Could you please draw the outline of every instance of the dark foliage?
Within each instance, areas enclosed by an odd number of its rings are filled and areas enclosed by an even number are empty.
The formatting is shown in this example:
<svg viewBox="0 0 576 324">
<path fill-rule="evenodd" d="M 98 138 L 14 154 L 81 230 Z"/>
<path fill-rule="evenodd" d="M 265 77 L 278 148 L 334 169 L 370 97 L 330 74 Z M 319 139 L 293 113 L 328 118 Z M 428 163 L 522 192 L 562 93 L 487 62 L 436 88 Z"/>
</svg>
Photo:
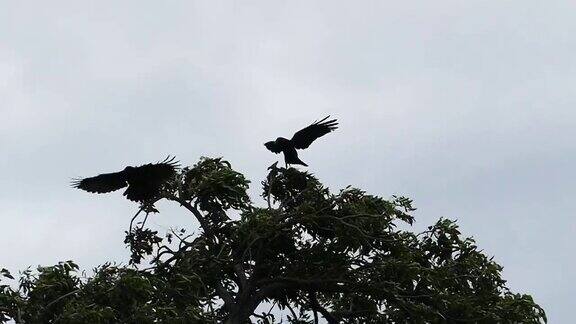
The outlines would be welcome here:
<svg viewBox="0 0 576 324">
<path fill-rule="evenodd" d="M 249 182 L 223 159 L 204 159 L 193 167 L 182 169 L 161 191 L 162 197 L 185 207 L 200 225 L 200 232 L 188 234 L 185 229 L 172 230 L 163 238 L 140 222 L 135 229 L 131 223 L 126 242 L 132 250 L 132 266 L 104 264 L 88 276 L 78 273 L 78 268 L 72 261 L 22 272 L 19 284 L 4 284 L 14 278 L 5 268 L 0 273 L 5 279 L 0 285 L 0 321 L 15 320 L 19 323 L 271 323 L 315 323 L 323 319 L 330 323 L 540 323 L 546 321 L 545 313 L 529 296 L 510 292 L 501 276 L 502 267 L 480 251 L 472 239 L 462 237 L 455 222 L 443 218 L 422 233 L 416 234 L 396 228 L 399 223 L 414 223 L 412 201 L 403 197 L 381 198 L 350 187 L 333 194 L 309 173 L 271 166 L 269 176 L 262 183 L 262 195 L 266 206 L 253 205 L 246 192 Z M 257 305 L 266 304 L 270 312 L 256 312 Z M 138 269 L 138 264 L 150 262 L 146 269 Z"/>
</svg>

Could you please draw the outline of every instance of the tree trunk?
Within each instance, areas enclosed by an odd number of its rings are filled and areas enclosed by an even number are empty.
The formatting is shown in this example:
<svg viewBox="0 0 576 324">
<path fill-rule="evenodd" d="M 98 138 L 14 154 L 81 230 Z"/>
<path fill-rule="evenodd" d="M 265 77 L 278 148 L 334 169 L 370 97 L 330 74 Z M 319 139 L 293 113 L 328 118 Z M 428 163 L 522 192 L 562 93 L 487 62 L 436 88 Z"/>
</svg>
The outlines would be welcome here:
<svg viewBox="0 0 576 324">
<path fill-rule="evenodd" d="M 238 302 L 232 307 L 232 311 L 229 317 L 225 320 L 224 324 L 240 324 L 249 323 L 249 318 L 253 313 L 257 306 L 258 306 L 259 302 L 250 299 L 243 302 Z"/>
</svg>

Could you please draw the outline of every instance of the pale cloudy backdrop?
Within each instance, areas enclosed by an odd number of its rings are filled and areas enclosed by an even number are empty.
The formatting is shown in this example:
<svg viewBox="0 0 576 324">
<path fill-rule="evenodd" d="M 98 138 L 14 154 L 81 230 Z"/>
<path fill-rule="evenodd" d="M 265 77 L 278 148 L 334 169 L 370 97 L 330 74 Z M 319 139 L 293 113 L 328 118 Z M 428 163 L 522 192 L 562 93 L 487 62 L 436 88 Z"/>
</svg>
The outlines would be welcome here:
<svg viewBox="0 0 576 324">
<path fill-rule="evenodd" d="M 505 267 L 504 276 L 515 291 L 529 293 L 546 309 L 552 324 L 573 322 L 576 232 L 575 208 L 576 62 L 576 1 L 493 0 L 439 1 L 210 1 L 35 1 L 1 2 L 0 14 L 0 266 L 14 270 L 71 259 L 87 269 L 111 259 L 125 262 L 129 253 L 122 248 L 123 232 L 137 206 L 123 199 L 120 193 L 96 196 L 69 188 L 69 178 L 118 170 L 129 164 L 152 162 L 174 153 L 183 164 L 194 164 L 201 155 L 223 156 L 253 181 L 252 193 L 255 200 L 266 167 L 280 157 L 267 152 L 261 143 L 280 135 L 287 135 L 314 120 L 329 114 L 339 118 L 342 127 L 301 154 L 314 173 L 334 190 L 351 184 L 386 197 L 398 193 L 413 197 L 418 208 L 416 230 L 422 229 L 442 216 L 458 219 L 464 233 L 475 236 L 480 246 Z M 161 203 L 162 214 L 152 220 L 159 229 L 194 223 L 178 209 Z"/>
</svg>

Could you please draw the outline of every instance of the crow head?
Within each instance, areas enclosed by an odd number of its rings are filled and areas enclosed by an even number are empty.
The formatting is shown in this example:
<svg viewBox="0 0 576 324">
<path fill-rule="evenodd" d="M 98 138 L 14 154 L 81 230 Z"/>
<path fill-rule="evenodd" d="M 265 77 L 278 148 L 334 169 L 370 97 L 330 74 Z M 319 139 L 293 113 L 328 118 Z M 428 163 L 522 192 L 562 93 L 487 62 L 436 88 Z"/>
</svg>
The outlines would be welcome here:
<svg viewBox="0 0 576 324">
<path fill-rule="evenodd" d="M 277 142 L 275 141 L 271 141 L 264 143 L 265 147 L 269 150 L 277 154 L 281 152 L 282 150 L 279 146 Z"/>
</svg>

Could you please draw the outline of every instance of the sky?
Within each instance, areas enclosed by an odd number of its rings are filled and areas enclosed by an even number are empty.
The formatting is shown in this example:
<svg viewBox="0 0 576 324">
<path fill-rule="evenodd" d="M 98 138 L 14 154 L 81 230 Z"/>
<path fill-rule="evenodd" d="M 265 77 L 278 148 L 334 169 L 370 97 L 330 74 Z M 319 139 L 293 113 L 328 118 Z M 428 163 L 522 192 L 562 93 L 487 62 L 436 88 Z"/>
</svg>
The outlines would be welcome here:
<svg viewBox="0 0 576 324">
<path fill-rule="evenodd" d="M 413 198 L 417 209 L 414 230 L 421 231 L 441 217 L 457 219 L 464 234 L 476 238 L 478 245 L 504 267 L 503 275 L 512 291 L 531 294 L 546 311 L 551 323 L 569 323 L 573 318 L 574 248 L 576 244 L 575 194 L 576 130 L 576 37 L 575 2 L 519 0 L 373 1 L 291 1 L 255 0 L 241 1 L 33 1 L 3 2 L 0 15 L 0 265 L 13 271 L 73 259 L 85 270 L 110 260 L 125 262 L 129 255 L 122 243 L 130 218 L 138 208 L 119 193 L 95 196 L 69 187 L 70 178 L 120 170 L 125 166 L 160 161 L 171 153 L 185 165 L 195 164 L 201 156 L 222 156 L 252 181 L 251 196 L 259 202 L 259 184 L 266 174 L 266 166 L 282 158 L 267 151 L 262 144 L 279 136 L 290 137 L 293 132 L 328 114 L 339 119 L 341 128 L 318 141 L 300 155 L 312 172 L 334 191 L 350 184 L 381 196 L 404 195 Z M 167 203 L 159 203 L 160 213 L 149 221 L 162 231 L 174 226 L 197 227 L 186 213 Z"/>
</svg>

